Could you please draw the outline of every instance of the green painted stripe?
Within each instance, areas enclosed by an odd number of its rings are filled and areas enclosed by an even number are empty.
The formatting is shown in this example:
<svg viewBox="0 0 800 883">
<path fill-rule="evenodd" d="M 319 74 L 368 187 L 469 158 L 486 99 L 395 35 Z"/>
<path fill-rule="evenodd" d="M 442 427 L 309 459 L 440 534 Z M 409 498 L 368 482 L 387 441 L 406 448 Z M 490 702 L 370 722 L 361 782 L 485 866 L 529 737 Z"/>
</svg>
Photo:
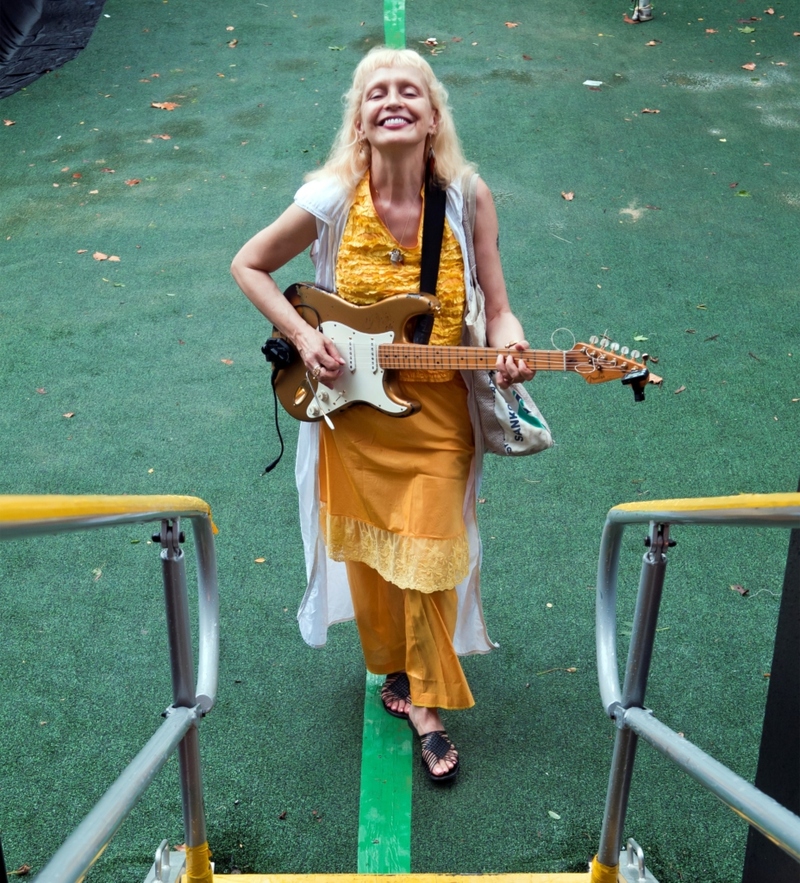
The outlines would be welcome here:
<svg viewBox="0 0 800 883">
<path fill-rule="evenodd" d="M 367 672 L 364 711 L 358 845 L 358 873 L 385 874 L 410 874 L 411 803 L 413 734 L 405 721 L 395 718 L 385 712 L 380 697 L 380 691 L 384 678 Z"/>
<path fill-rule="evenodd" d="M 398 49 L 405 48 L 406 37 L 405 32 L 405 0 L 384 0 L 384 19 L 385 43 L 388 47 Z"/>
</svg>

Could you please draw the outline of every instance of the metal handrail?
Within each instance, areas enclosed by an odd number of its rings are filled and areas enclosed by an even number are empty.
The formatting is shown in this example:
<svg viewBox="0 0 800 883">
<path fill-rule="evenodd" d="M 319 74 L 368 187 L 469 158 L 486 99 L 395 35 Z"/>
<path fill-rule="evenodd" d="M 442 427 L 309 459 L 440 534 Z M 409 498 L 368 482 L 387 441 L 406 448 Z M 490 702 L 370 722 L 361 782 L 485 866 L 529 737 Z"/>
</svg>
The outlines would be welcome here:
<svg viewBox="0 0 800 883">
<path fill-rule="evenodd" d="M 643 705 L 666 566 L 666 550 L 672 544 L 668 533 L 672 524 L 690 524 L 800 528 L 800 493 L 786 493 L 653 501 L 619 505 L 608 512 L 601 542 L 596 591 L 596 642 L 599 684 L 604 710 L 617 727 L 600 847 L 593 868 L 592 880 L 600 880 L 617 866 L 637 740 L 641 736 L 799 862 L 800 858 L 800 818 L 656 719 Z M 621 543 L 626 524 L 649 524 L 648 551 L 644 554 L 624 681 L 621 686 L 618 672 L 616 614 L 617 580 Z"/>
<path fill-rule="evenodd" d="M 219 629 L 218 592 L 213 522 L 209 505 L 197 497 L 159 495 L 133 496 L 0 495 L 0 540 L 27 537 L 135 523 L 161 522 L 161 555 L 167 613 L 174 702 L 165 713 L 166 720 L 36 877 L 45 883 L 76 883 L 84 877 L 172 753 L 179 752 L 188 866 L 194 865 L 192 879 L 212 881 L 211 867 L 208 858 L 196 724 L 214 707 L 218 685 Z M 198 645 L 197 678 L 195 683 L 194 679 L 180 518 L 190 519 L 194 536 L 198 575 Z"/>
</svg>

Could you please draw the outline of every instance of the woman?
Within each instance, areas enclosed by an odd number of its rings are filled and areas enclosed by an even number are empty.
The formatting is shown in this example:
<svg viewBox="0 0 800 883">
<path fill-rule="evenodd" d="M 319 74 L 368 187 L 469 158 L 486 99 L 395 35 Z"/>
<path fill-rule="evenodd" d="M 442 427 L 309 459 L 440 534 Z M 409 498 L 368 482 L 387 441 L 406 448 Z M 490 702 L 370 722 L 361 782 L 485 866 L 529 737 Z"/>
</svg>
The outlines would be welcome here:
<svg viewBox="0 0 800 883">
<path fill-rule="evenodd" d="M 474 520 L 482 447 L 469 390 L 470 377 L 450 370 L 436 373 L 404 372 L 403 394 L 422 403 L 419 413 L 398 420 L 364 404 L 334 414 L 334 431 L 319 423 L 301 425 L 297 469 L 309 585 L 299 616 L 304 637 L 310 644 L 323 644 L 327 624 L 355 616 L 368 670 L 387 675 L 381 695 L 387 713 L 407 719 L 421 741 L 423 767 L 432 781 L 452 780 L 459 768 L 458 752 L 444 729 L 439 710 L 471 707 L 474 702 L 456 653 L 490 650 L 481 614 L 478 587 L 479 542 Z M 294 345 L 310 375 L 329 386 L 340 376 L 345 363 L 333 342 L 297 314 L 270 275 L 311 245 L 317 284 L 355 304 L 371 304 L 387 296 L 419 290 L 423 188 L 427 157 L 434 151 L 436 179 L 448 196 L 437 291 L 442 307 L 434 322 L 430 344 L 459 345 L 464 322 L 474 321 L 475 277 L 468 266 L 463 189 L 474 177 L 473 167 L 464 160 L 447 103 L 447 94 L 426 61 L 413 51 L 375 48 L 358 64 L 345 104 L 344 120 L 325 167 L 311 175 L 283 215 L 245 244 L 232 263 L 233 276 L 247 297 Z M 487 185 L 477 179 L 474 242 L 477 281 L 485 292 L 485 318 L 489 346 L 523 350 L 528 346 L 520 323 L 510 310 L 497 245 L 499 224 Z M 498 358 L 495 380 L 502 387 L 533 378 L 525 362 Z"/>
</svg>

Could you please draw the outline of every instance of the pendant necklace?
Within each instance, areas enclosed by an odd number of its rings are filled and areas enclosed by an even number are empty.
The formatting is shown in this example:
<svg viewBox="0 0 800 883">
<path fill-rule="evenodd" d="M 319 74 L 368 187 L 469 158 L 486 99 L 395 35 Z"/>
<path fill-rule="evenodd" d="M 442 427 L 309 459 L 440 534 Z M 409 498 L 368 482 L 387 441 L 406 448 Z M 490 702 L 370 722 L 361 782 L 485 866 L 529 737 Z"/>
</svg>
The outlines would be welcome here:
<svg viewBox="0 0 800 883">
<path fill-rule="evenodd" d="M 395 247 L 390 250 L 389 257 L 392 264 L 396 266 L 404 263 L 404 257 L 403 253 L 399 247 Z M 410 220 L 410 214 L 407 218 L 402 234 L 397 241 L 400 243 L 404 240 Z M 389 230 L 388 223 L 384 222 L 384 226 Z"/>
</svg>

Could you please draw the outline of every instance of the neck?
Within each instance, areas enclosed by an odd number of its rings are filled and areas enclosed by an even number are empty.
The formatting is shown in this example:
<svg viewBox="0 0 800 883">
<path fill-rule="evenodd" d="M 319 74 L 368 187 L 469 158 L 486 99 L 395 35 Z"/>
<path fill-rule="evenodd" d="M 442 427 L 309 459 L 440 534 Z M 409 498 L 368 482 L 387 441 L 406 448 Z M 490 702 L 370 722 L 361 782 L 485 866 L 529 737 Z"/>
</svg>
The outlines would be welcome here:
<svg viewBox="0 0 800 883">
<path fill-rule="evenodd" d="M 408 153 L 386 155 L 373 149 L 370 168 L 370 181 L 373 192 L 379 194 L 381 201 L 385 204 L 401 205 L 405 203 L 416 203 L 423 185 L 425 176 L 424 151 L 423 146 L 418 150 Z"/>
</svg>

